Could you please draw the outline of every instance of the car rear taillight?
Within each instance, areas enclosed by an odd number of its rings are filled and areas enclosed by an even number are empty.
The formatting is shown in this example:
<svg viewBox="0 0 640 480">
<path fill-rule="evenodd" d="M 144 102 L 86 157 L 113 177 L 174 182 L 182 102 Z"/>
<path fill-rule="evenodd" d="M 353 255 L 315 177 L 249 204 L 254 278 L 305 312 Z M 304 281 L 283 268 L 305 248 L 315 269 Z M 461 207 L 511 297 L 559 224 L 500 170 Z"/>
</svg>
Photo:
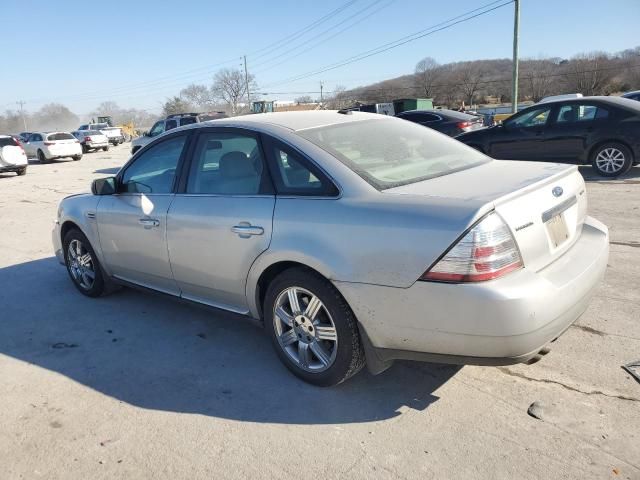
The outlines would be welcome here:
<svg viewBox="0 0 640 480">
<path fill-rule="evenodd" d="M 92 137 L 90 136 L 86 136 L 85 139 L 85 141 L 90 141 L 88 142 L 92 141 Z"/>
<path fill-rule="evenodd" d="M 55 145 L 55 142 L 49 142 L 45 141 L 44 144 L 46 146 L 50 146 Z"/>
<path fill-rule="evenodd" d="M 522 259 L 516 243 L 509 228 L 497 214 L 493 212 L 485 217 L 473 227 L 455 244 L 450 248 L 440 260 L 421 276 L 419 280 L 451 282 L 479 282 L 498 278 L 523 267 Z"/>
</svg>

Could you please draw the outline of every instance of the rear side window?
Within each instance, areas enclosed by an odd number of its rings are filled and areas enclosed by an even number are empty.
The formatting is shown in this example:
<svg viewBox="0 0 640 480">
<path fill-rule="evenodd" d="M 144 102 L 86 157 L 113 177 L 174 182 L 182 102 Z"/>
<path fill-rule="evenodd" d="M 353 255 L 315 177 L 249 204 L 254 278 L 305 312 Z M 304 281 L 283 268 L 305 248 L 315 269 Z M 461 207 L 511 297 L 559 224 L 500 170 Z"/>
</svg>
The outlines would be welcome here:
<svg viewBox="0 0 640 480">
<path fill-rule="evenodd" d="M 569 105 L 565 105 L 560 108 L 556 121 L 558 124 L 573 122 L 582 122 L 608 118 L 609 114 L 608 110 L 598 106 L 593 105 L 575 104 L 571 104 Z"/>
<path fill-rule="evenodd" d="M 218 132 L 207 132 L 199 135 L 187 184 L 187 193 L 194 194 L 245 195 L 255 195 L 267 190 L 268 181 L 266 177 L 263 157 L 256 138 L 241 132 L 236 133 Z"/>
<path fill-rule="evenodd" d="M 195 117 L 184 117 L 180 119 L 180 125 L 182 126 L 197 123 L 197 118 Z"/>
<path fill-rule="evenodd" d="M 18 146 L 18 144 L 13 138 L 9 137 L 3 138 L 5 137 L 0 137 L 0 149 L 1 147 L 10 146 Z"/>
<path fill-rule="evenodd" d="M 165 123 L 165 131 L 167 131 L 173 129 L 177 127 L 177 120 L 173 119 L 169 120 L 168 119 Z"/>
<path fill-rule="evenodd" d="M 51 141 L 60 140 L 72 140 L 76 138 L 72 135 L 67 133 L 54 133 L 56 134 L 51 134 L 47 136 L 47 140 Z"/>
</svg>

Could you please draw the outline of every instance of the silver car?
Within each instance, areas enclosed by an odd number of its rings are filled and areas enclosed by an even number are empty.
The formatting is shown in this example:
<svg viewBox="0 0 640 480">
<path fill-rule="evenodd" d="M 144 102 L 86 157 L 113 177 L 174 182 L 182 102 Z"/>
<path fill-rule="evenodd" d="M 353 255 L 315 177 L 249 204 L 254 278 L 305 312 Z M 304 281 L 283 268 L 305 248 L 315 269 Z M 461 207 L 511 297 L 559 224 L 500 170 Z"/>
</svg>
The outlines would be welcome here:
<svg viewBox="0 0 640 480">
<path fill-rule="evenodd" d="M 142 287 L 262 320 L 282 362 L 298 377 L 318 385 L 334 385 L 357 373 L 366 363 L 373 373 L 381 372 L 396 359 L 490 365 L 535 361 L 582 314 L 605 271 L 608 257 L 608 229 L 588 215 L 585 185 L 575 166 L 529 162 L 496 161 L 440 133 L 400 119 L 357 112 L 318 111 L 262 114 L 199 123 L 167 132 L 137 152 L 115 177 L 95 180 L 90 194 L 67 197 L 60 205 L 53 236 L 56 255 L 81 293 L 95 298 L 119 284 Z"/>
</svg>

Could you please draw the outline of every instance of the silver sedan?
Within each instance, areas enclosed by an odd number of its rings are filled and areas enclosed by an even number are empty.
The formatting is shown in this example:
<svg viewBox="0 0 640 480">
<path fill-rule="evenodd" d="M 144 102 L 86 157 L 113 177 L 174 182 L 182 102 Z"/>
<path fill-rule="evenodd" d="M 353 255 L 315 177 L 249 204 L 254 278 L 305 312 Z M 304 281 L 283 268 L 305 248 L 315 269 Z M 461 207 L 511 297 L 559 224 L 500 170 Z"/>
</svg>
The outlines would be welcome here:
<svg viewBox="0 0 640 480">
<path fill-rule="evenodd" d="M 576 167 L 545 163 L 497 161 L 433 130 L 399 119 L 357 112 L 322 111 L 260 114 L 201 123 L 167 132 L 137 152 L 115 177 L 95 180 L 90 194 L 70 196 L 61 202 L 52 238 L 56 254 L 80 292 L 94 298 L 122 285 L 142 287 L 261 320 L 284 364 L 297 376 L 316 385 L 334 385 L 357 373 L 366 363 L 373 374 L 383 371 L 396 359 L 491 365 L 536 361 L 548 351 L 548 346 L 580 316 L 605 271 L 608 257 L 608 230 L 603 224 L 588 216 L 585 184 Z"/>
</svg>

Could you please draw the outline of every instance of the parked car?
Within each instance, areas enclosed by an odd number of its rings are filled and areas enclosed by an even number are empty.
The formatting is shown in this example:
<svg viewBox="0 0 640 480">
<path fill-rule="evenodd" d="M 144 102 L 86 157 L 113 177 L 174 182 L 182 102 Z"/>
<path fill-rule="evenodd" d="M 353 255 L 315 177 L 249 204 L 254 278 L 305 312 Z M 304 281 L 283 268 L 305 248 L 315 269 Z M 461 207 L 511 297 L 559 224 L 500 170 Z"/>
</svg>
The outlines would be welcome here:
<svg viewBox="0 0 640 480">
<path fill-rule="evenodd" d="M 499 125 L 490 128 L 463 134 L 455 138 L 495 158 L 508 159 L 572 162 L 585 164 L 590 163 L 599 174 L 606 177 L 613 177 L 627 172 L 640 158 L 640 103 L 618 97 L 585 97 L 575 99 L 534 105 L 515 114 Z"/>
<path fill-rule="evenodd" d="M 640 101 L 640 90 L 636 90 L 638 91 L 633 91 L 627 92 L 621 96 L 624 98 L 627 98 L 633 100 Z"/>
<path fill-rule="evenodd" d="M 92 150 L 97 150 L 101 149 L 104 151 L 109 151 L 109 142 L 108 137 L 98 130 L 78 130 L 71 133 L 80 143 L 84 154 Z"/>
<path fill-rule="evenodd" d="M 32 132 L 22 132 L 18 134 L 18 138 L 19 137 L 21 143 L 26 142 L 29 136 L 30 136 Z"/>
<path fill-rule="evenodd" d="M 19 141 L 16 140 L 13 136 L 5 135 L 0 135 L 0 172 L 14 172 L 21 176 L 26 174 L 28 162 L 25 152 Z"/>
<path fill-rule="evenodd" d="M 164 119 L 157 121 L 150 130 L 132 141 L 131 153 L 134 154 L 141 148 L 149 143 L 156 137 L 167 131 L 171 130 L 178 127 L 206 121 L 223 118 L 227 118 L 225 112 L 207 112 L 205 113 L 182 113 L 169 115 Z"/>
<path fill-rule="evenodd" d="M 120 127 L 112 127 L 105 123 L 92 123 L 90 124 L 85 124 L 78 127 L 78 131 L 87 131 L 85 130 L 99 131 L 107 137 L 109 142 L 115 146 L 124 143 L 125 139 Z"/>
<path fill-rule="evenodd" d="M 583 94 L 581 93 L 570 93 L 568 94 L 564 94 L 549 96 L 543 98 L 537 103 L 543 103 L 555 101 L 574 99 L 583 98 Z"/>
<path fill-rule="evenodd" d="M 433 129 L 450 136 L 455 136 L 462 133 L 472 131 L 483 127 L 483 118 L 478 116 L 468 114 L 451 110 L 443 109 L 436 110 L 417 110 L 401 112 L 395 116 Z"/>
<path fill-rule="evenodd" d="M 31 134 L 27 141 L 22 144 L 27 156 L 31 158 L 35 157 L 42 163 L 46 163 L 52 160 L 62 158 L 69 157 L 76 161 L 82 159 L 82 149 L 79 142 L 71 133 L 65 132 L 37 132 Z"/>
<path fill-rule="evenodd" d="M 80 293 L 96 298 L 116 284 L 142 286 L 181 298 L 261 319 L 281 360 L 297 376 L 316 385 L 335 385 L 356 373 L 366 362 L 374 373 L 382 371 L 395 359 L 498 365 L 535 360 L 584 311 L 607 266 L 608 228 L 587 215 L 586 186 L 576 166 L 496 161 L 448 137 L 397 118 L 358 112 L 313 111 L 263 114 L 197 124 L 167 132 L 136 153 L 115 177 L 94 180 L 91 194 L 70 196 L 61 202 L 53 234 L 54 252 Z"/>
</svg>

